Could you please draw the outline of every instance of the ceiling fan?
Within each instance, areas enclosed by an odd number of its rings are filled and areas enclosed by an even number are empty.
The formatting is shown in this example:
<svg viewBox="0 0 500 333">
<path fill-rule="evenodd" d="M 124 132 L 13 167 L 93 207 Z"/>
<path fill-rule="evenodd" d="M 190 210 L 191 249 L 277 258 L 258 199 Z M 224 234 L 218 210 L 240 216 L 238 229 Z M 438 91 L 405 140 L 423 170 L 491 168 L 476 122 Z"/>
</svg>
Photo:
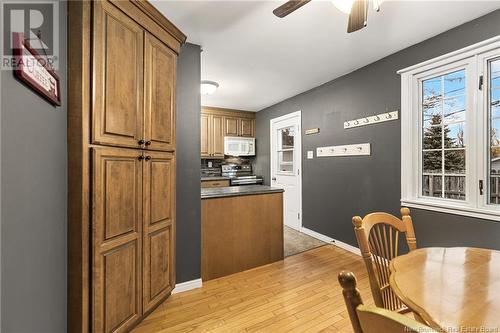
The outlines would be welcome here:
<svg viewBox="0 0 500 333">
<path fill-rule="evenodd" d="M 349 15 L 347 31 L 349 33 L 362 29 L 367 25 L 367 19 L 369 0 L 332 0 L 333 4 L 342 11 Z M 291 0 L 273 10 L 273 13 L 278 17 L 282 18 L 288 15 L 311 1 L 312 0 Z M 381 0 L 373 0 L 375 10 L 379 12 Z"/>
</svg>

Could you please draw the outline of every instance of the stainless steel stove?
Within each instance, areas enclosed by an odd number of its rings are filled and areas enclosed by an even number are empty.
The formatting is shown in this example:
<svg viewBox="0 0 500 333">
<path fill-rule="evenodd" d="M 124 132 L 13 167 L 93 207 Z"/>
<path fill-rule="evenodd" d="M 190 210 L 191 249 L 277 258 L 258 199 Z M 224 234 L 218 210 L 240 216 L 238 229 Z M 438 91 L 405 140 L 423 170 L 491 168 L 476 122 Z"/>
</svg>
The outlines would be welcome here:
<svg viewBox="0 0 500 333">
<path fill-rule="evenodd" d="M 248 164 L 243 165 L 233 164 L 223 164 L 222 167 L 222 176 L 229 177 L 231 186 L 252 185 L 256 185 L 263 184 L 263 178 L 260 176 L 253 175 L 252 166 Z"/>
</svg>

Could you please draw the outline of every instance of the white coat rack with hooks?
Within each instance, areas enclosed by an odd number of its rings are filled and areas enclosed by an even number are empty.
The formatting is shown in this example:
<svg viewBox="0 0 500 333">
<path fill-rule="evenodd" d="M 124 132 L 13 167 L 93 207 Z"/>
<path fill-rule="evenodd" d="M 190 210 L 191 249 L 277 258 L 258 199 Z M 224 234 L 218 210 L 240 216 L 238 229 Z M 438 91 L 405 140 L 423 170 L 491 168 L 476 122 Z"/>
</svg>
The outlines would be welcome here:
<svg viewBox="0 0 500 333">
<path fill-rule="evenodd" d="M 384 122 L 395 120 L 399 119 L 399 111 L 395 110 L 397 111 L 393 111 L 380 114 L 352 120 L 345 121 L 344 124 L 344 129 L 346 129 L 364 126 Z"/>
</svg>

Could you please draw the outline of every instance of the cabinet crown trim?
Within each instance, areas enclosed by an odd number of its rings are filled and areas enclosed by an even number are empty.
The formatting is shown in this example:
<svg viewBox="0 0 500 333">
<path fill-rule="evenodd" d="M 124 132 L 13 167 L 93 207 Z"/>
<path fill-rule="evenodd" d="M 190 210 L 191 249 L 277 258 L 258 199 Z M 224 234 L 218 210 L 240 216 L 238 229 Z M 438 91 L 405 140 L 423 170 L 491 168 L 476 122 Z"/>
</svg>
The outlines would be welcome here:
<svg viewBox="0 0 500 333">
<path fill-rule="evenodd" d="M 213 114 L 231 117 L 239 117 L 244 118 L 255 119 L 256 117 L 256 113 L 251 111 L 239 110 L 222 108 L 214 107 L 210 107 L 202 106 L 201 113 L 204 114 Z"/>
<path fill-rule="evenodd" d="M 171 22 L 157 9 L 150 2 L 146 0 L 132 0 L 132 3 L 136 6 L 147 15 L 154 21 L 173 36 L 176 40 L 180 42 L 181 45 L 185 43 L 187 36 L 181 31 Z"/>
</svg>

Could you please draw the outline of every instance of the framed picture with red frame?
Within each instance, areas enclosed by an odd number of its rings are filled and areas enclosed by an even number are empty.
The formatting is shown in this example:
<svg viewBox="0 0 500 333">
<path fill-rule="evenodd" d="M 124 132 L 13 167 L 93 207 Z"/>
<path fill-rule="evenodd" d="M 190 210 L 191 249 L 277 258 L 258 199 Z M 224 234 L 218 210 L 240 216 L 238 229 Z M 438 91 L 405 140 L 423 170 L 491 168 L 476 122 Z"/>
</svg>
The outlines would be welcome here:
<svg viewBox="0 0 500 333">
<path fill-rule="evenodd" d="M 24 37 L 24 33 L 13 33 L 14 73 L 17 78 L 35 91 L 54 105 L 61 106 L 60 81 L 59 77 L 48 64 L 48 59 L 40 55 L 36 50 L 31 47 L 29 43 Z"/>
</svg>

